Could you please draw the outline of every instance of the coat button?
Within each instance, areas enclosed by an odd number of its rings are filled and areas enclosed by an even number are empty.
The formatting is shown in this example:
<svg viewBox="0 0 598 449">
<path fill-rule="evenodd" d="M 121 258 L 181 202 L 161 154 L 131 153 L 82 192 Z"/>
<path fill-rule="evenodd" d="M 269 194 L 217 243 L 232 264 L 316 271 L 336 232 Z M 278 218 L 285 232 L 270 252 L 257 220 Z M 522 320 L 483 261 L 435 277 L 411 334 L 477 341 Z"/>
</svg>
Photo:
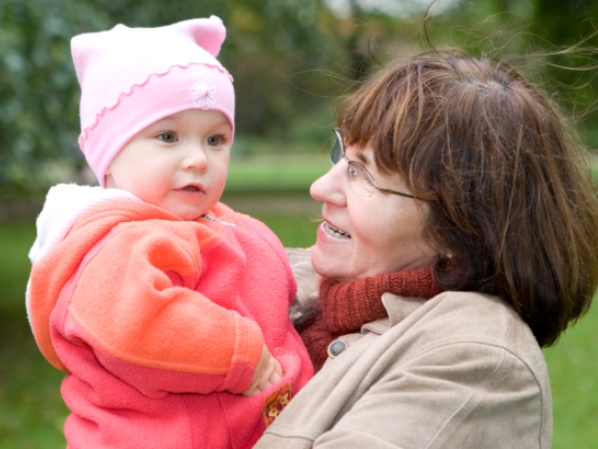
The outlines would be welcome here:
<svg viewBox="0 0 598 449">
<path fill-rule="evenodd" d="M 343 352 L 348 348 L 348 346 L 347 342 L 341 339 L 336 339 L 329 344 L 327 350 L 328 356 L 331 358 L 335 358 Z"/>
</svg>

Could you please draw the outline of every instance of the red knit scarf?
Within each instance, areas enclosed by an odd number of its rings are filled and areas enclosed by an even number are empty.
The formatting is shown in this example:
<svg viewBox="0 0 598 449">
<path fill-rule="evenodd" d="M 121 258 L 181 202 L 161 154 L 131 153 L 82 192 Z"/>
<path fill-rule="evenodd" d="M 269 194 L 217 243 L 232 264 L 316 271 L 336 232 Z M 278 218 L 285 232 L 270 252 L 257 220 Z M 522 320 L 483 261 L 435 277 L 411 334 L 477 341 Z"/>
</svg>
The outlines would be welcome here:
<svg viewBox="0 0 598 449">
<path fill-rule="evenodd" d="M 382 294 L 387 292 L 402 296 L 417 297 L 428 299 L 442 292 L 434 280 L 434 269 L 429 267 L 380 275 L 345 283 L 340 283 L 331 279 L 325 279 L 320 285 L 320 309 L 315 318 L 301 326 L 298 330 L 308 350 L 316 371 L 320 370 L 327 357 L 327 348 L 330 342 L 341 335 L 358 331 L 363 324 L 387 316 L 387 312 L 382 303 L 381 298 Z"/>
</svg>

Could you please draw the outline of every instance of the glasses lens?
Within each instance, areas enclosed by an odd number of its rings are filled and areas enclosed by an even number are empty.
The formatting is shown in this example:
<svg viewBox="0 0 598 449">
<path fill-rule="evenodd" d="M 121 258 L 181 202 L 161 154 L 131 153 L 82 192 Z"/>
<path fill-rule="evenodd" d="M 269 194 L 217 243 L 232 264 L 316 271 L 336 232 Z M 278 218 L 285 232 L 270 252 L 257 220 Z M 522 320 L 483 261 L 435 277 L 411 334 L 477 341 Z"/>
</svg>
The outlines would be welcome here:
<svg viewBox="0 0 598 449">
<path fill-rule="evenodd" d="M 335 165 L 342 159 L 343 155 L 342 136 L 338 130 L 333 129 L 335 135 L 333 144 L 330 153 L 330 158 L 331 162 Z"/>
<path fill-rule="evenodd" d="M 366 197 L 371 196 L 375 188 L 371 178 L 363 166 L 356 162 L 350 161 L 348 166 L 347 173 L 349 181 L 349 185 L 355 194 Z"/>
</svg>

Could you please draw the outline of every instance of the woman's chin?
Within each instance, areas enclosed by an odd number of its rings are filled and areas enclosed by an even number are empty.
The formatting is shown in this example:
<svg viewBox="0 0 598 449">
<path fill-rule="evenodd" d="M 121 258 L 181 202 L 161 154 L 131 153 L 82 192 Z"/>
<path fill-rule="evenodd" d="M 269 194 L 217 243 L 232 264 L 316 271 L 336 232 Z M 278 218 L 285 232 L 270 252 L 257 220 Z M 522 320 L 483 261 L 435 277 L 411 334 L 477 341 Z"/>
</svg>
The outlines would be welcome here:
<svg viewBox="0 0 598 449">
<path fill-rule="evenodd" d="M 350 277 L 348 271 L 350 259 L 348 256 L 341 251 L 332 251 L 331 248 L 323 248 L 317 243 L 312 249 L 312 254 L 311 259 L 314 270 L 321 276 L 325 278 L 335 279 L 340 281 L 345 280 Z"/>
</svg>

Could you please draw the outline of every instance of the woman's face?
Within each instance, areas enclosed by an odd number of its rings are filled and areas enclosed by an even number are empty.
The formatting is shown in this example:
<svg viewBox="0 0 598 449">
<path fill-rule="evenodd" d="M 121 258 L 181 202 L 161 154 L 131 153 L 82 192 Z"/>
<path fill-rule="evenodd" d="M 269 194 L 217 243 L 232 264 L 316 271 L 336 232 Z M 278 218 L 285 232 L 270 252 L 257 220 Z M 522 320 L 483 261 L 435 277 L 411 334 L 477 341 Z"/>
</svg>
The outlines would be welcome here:
<svg viewBox="0 0 598 449">
<path fill-rule="evenodd" d="M 392 272 L 434 265 L 437 259 L 437 252 L 423 239 L 423 231 L 428 211 L 427 203 L 410 198 L 386 193 L 375 189 L 370 197 L 357 195 L 350 186 L 347 161 L 342 159 L 312 185 L 310 191 L 312 198 L 324 202 L 322 213 L 324 221 L 318 229 L 317 240 L 312 253 L 312 261 L 315 271 L 324 277 L 347 281 Z M 346 149 L 346 157 L 363 165 L 381 187 L 409 193 L 399 174 L 388 175 L 381 173 L 376 167 L 371 149 L 360 150 L 349 145 Z"/>
</svg>

